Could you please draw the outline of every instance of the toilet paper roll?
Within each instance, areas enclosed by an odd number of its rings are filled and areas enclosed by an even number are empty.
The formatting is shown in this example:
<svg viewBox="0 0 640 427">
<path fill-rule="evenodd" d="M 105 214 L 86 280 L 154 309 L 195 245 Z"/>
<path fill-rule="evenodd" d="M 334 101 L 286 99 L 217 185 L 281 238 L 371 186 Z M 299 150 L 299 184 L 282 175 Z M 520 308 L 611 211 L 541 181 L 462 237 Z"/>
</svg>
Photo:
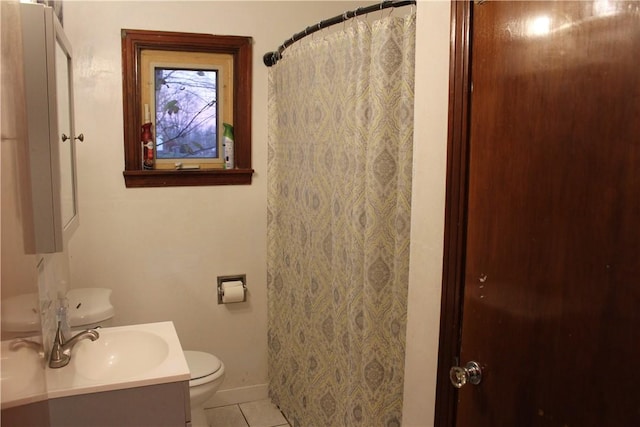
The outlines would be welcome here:
<svg viewBox="0 0 640 427">
<path fill-rule="evenodd" d="M 243 282 L 239 280 L 236 280 L 232 281 L 226 281 L 222 283 L 222 290 L 235 287 L 242 287 Z"/>
<path fill-rule="evenodd" d="M 239 286 L 223 286 L 223 290 L 222 301 L 223 303 L 227 303 L 242 302 L 244 299 L 244 289 L 241 285 Z"/>
</svg>

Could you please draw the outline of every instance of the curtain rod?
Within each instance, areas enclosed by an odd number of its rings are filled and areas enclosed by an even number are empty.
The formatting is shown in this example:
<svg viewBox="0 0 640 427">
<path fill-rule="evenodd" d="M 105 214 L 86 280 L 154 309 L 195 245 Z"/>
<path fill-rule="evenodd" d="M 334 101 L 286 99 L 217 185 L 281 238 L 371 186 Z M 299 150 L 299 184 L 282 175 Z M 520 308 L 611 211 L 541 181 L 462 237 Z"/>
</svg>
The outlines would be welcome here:
<svg viewBox="0 0 640 427">
<path fill-rule="evenodd" d="M 306 28 L 305 30 L 295 34 L 287 40 L 275 51 L 266 53 L 263 57 L 263 61 L 266 66 L 270 67 L 276 64 L 280 60 L 285 49 L 297 41 L 324 28 L 341 23 L 349 19 L 362 15 L 393 7 L 399 7 L 416 4 L 417 0 L 383 0 L 381 3 L 355 9 L 329 19 L 321 21 L 315 25 Z"/>
</svg>

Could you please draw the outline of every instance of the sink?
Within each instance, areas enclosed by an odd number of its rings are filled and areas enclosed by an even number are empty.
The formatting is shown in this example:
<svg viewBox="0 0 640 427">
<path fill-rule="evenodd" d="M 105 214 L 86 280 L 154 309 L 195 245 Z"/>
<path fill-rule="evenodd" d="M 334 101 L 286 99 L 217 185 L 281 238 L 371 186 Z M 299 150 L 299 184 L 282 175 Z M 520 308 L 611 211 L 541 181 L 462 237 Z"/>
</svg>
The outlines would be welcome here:
<svg viewBox="0 0 640 427">
<path fill-rule="evenodd" d="M 100 329 L 100 339 L 93 341 L 85 340 L 77 343 L 72 352 L 72 359 L 77 373 L 89 379 L 96 380 L 117 380 L 135 377 L 155 369 L 165 361 L 169 353 L 169 346 L 165 339 L 155 333 L 142 330 L 118 330 Z"/>
<path fill-rule="evenodd" d="M 82 340 L 73 347 L 69 364 L 61 368 L 46 368 L 46 386 L 49 399 L 83 394 L 110 391 L 176 382 L 189 381 L 190 377 L 189 370 L 173 323 L 169 321 L 153 323 L 101 328 L 97 330 L 100 336 L 96 341 Z"/>
<path fill-rule="evenodd" d="M 67 366 L 54 369 L 46 367 L 46 360 L 32 348 L 15 346 L 15 341 L 1 341 L 0 355 L 1 387 L 1 405 L 3 409 L 44 400 L 88 394 L 180 382 L 187 383 L 190 379 L 190 373 L 173 323 L 171 321 L 103 328 L 99 329 L 100 338 L 95 341 L 84 340 L 76 343 L 71 352 L 71 360 Z"/>
<path fill-rule="evenodd" d="M 18 350 L 3 352 L 2 356 L 1 365 L 2 379 L 1 377 L 2 393 L 20 393 L 26 389 L 36 380 L 38 375 L 43 375 L 43 363 L 39 355 L 34 350 L 27 348 L 20 348 Z"/>
<path fill-rule="evenodd" d="M 2 427 L 6 420 L 10 425 L 95 426 L 184 425 L 189 418 L 189 387 L 190 373 L 173 322 L 158 322 L 98 329 L 100 336 L 95 342 L 87 340 L 78 341 L 71 350 L 71 359 L 66 366 L 59 368 L 50 368 L 36 337 L 32 337 L 29 342 L 22 340 L 2 341 L 0 351 Z M 158 406 L 158 396 L 163 396 L 162 404 Z"/>
<path fill-rule="evenodd" d="M 2 341 L 0 352 L 1 356 L 0 366 L 1 378 L 0 382 L 1 386 L 2 405 L 2 409 L 41 400 L 46 394 L 46 389 L 44 377 L 44 359 L 37 351 L 31 348 L 23 347 L 16 348 L 13 341 Z"/>
</svg>

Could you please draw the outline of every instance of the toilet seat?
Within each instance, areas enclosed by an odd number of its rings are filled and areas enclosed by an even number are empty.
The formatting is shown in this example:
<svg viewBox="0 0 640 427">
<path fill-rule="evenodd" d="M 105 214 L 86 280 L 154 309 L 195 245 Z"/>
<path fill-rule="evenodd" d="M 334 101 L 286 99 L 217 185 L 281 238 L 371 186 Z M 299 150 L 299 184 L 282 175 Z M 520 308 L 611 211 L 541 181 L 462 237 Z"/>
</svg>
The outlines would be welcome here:
<svg viewBox="0 0 640 427">
<path fill-rule="evenodd" d="M 213 381 L 218 377 L 217 373 L 221 370 L 222 362 L 215 356 L 205 352 L 184 350 L 184 355 L 190 372 L 191 380 L 188 382 L 191 387 L 207 383 Z"/>
<path fill-rule="evenodd" d="M 115 311 L 110 299 L 113 290 L 107 288 L 75 288 L 69 290 L 66 294 L 68 305 L 68 320 L 70 328 L 88 328 L 108 320 L 114 317 Z"/>
</svg>

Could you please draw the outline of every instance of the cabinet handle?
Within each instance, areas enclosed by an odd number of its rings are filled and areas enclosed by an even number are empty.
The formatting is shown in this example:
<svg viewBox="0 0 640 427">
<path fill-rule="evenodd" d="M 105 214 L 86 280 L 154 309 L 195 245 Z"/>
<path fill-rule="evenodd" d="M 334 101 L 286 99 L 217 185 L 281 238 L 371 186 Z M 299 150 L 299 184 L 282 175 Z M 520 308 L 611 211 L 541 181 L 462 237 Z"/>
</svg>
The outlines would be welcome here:
<svg viewBox="0 0 640 427">
<path fill-rule="evenodd" d="M 61 136 L 62 142 L 64 142 L 70 139 L 70 137 L 63 133 Z M 85 141 L 84 140 L 84 136 L 82 133 L 78 136 L 73 138 L 78 140 L 81 142 Z"/>
</svg>

